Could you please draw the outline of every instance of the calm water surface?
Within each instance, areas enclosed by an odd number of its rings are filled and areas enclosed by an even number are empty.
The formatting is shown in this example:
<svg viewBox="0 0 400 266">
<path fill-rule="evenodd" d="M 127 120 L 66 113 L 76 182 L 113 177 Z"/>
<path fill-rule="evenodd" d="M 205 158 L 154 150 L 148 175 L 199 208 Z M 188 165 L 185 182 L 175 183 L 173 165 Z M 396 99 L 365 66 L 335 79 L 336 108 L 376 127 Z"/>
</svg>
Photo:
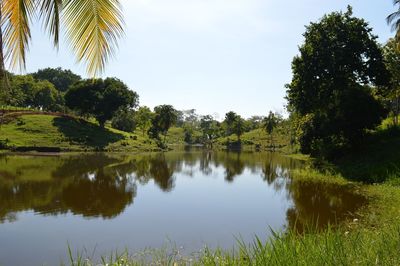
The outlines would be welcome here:
<svg viewBox="0 0 400 266">
<path fill-rule="evenodd" d="M 91 154 L 44 156 L 0 155 L 0 265 L 54 265 L 66 260 L 68 242 L 73 249 L 95 250 L 97 255 L 109 254 L 110 251 L 127 249 L 133 252 L 142 250 L 147 247 L 160 247 L 171 241 L 188 253 L 200 250 L 204 246 L 231 248 L 235 243 L 235 237 L 239 236 L 249 243 L 255 235 L 268 239 L 269 229 L 282 230 L 312 221 L 322 226 L 345 218 L 365 203 L 362 198 L 338 187 L 290 181 L 290 169 L 303 167 L 302 162 L 270 153 L 233 153 L 196 151 L 159 154 L 126 155 L 122 154 Z"/>
</svg>

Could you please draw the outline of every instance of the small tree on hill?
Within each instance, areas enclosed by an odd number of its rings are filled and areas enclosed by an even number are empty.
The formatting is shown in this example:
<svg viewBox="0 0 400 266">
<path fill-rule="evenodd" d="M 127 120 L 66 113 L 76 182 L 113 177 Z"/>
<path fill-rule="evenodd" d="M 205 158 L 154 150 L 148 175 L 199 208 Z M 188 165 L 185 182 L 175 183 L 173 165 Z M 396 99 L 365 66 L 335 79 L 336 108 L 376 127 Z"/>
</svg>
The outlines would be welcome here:
<svg viewBox="0 0 400 266">
<path fill-rule="evenodd" d="M 135 122 L 137 126 L 141 131 L 143 136 L 144 136 L 146 131 L 150 128 L 152 124 L 151 120 L 153 116 L 153 114 L 150 109 L 146 106 L 142 106 L 138 108 L 138 109 L 135 113 Z"/>
<path fill-rule="evenodd" d="M 228 136 L 232 134 L 235 134 L 237 137 L 239 142 L 241 136 L 245 131 L 245 122 L 243 118 L 239 115 L 238 115 L 234 112 L 231 111 L 231 112 L 226 113 L 224 122 L 226 126 L 226 132 Z"/>
<path fill-rule="evenodd" d="M 156 106 L 154 109 L 154 113 L 155 113 L 152 119 L 152 125 L 150 129 L 149 130 L 149 135 L 154 138 L 159 139 L 159 134 L 161 133 L 164 137 L 164 143 L 166 142 L 166 138 L 168 131 L 169 130 L 171 126 L 175 124 L 177 119 L 177 114 L 175 109 L 170 105 L 159 105 L 161 106 Z"/>
<path fill-rule="evenodd" d="M 137 93 L 130 90 L 128 88 L 123 82 L 115 78 L 108 78 L 104 80 L 100 79 L 94 80 L 86 80 L 75 83 L 67 92 L 65 96 L 66 105 L 70 108 L 77 111 L 83 115 L 93 115 L 102 127 L 104 127 L 106 121 L 112 118 L 117 110 L 123 109 L 127 109 L 127 110 L 135 108 L 138 104 L 138 97 Z"/>
<path fill-rule="evenodd" d="M 220 127 L 220 123 L 217 121 L 215 121 L 211 115 L 207 115 L 200 118 L 200 128 L 203 134 L 203 138 L 205 139 L 206 144 L 212 146 L 213 140 L 220 136 L 220 131 L 221 131 Z"/>
</svg>

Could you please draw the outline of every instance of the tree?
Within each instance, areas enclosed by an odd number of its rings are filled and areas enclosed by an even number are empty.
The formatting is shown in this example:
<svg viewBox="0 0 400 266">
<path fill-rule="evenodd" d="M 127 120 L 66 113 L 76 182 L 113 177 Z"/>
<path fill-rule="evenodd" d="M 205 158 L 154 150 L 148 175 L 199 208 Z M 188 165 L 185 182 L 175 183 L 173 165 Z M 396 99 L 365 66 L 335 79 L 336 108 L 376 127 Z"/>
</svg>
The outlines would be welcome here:
<svg viewBox="0 0 400 266">
<path fill-rule="evenodd" d="M 175 123 L 176 123 L 177 117 L 177 113 L 173 106 L 169 105 L 161 105 L 155 107 L 154 110 L 155 115 L 153 116 L 152 121 L 152 125 L 149 131 L 151 137 L 158 139 L 159 137 L 159 133 L 160 133 L 165 136 L 164 137 L 164 144 L 165 142 L 167 133 L 171 126 Z"/>
<path fill-rule="evenodd" d="M 37 81 L 30 75 L 16 75 L 11 77 L 10 87 L 11 97 L 4 103 L 11 105 L 21 107 L 27 107 L 36 108 L 48 111 L 62 111 L 64 103 L 63 97 L 54 87 L 50 82 L 46 81 Z"/>
<path fill-rule="evenodd" d="M 234 121 L 233 126 L 233 135 L 234 133 L 237 137 L 239 142 L 240 142 L 241 137 L 246 130 L 245 120 L 239 115 L 238 115 Z"/>
<path fill-rule="evenodd" d="M 137 93 L 130 90 L 128 88 L 123 82 L 115 78 L 106 78 L 108 79 L 85 80 L 75 83 L 67 92 L 65 96 L 66 105 L 70 108 L 77 111 L 82 115 L 93 115 L 102 127 L 104 127 L 105 122 L 113 117 L 116 111 L 120 109 L 132 109 L 138 106 L 138 97 Z"/>
<path fill-rule="evenodd" d="M 132 132 L 135 130 L 135 126 L 136 126 L 134 117 L 135 113 L 133 110 L 122 108 L 117 111 L 112 118 L 111 122 L 111 126 L 116 129 L 127 132 Z"/>
<path fill-rule="evenodd" d="M 63 70 L 63 69 L 59 67 L 57 68 L 47 68 L 36 71 L 38 72 L 32 73 L 32 76 L 37 80 L 46 80 L 52 83 L 57 90 L 62 92 L 66 92 L 71 85 L 81 80 L 80 76 L 73 73 L 72 71 L 68 70 Z"/>
<path fill-rule="evenodd" d="M 210 115 L 205 115 L 207 116 L 202 116 L 200 120 L 200 128 L 203 134 L 204 138 L 208 144 L 212 145 L 213 140 L 217 138 L 220 134 L 220 126 L 219 122 L 214 120 L 214 118 Z"/>
<path fill-rule="evenodd" d="M 387 18 L 387 23 L 392 26 L 392 30 L 395 31 L 396 31 L 396 35 L 395 40 L 396 44 L 398 44 L 400 40 L 400 5 L 399 5 L 398 10 L 390 14 Z M 393 0 L 394 5 L 397 5 L 400 4 L 400 0 Z"/>
<path fill-rule="evenodd" d="M 400 55 L 400 51 L 395 40 L 391 38 L 386 44 L 383 51 L 384 53 L 385 63 L 387 68 L 390 73 L 390 84 L 389 89 L 383 97 L 388 100 L 389 105 L 389 109 L 391 110 L 394 120 L 394 124 L 397 125 L 398 123 L 398 117 L 400 113 Z"/>
<path fill-rule="evenodd" d="M 224 122 L 226 126 L 226 135 L 228 136 L 234 133 L 234 129 L 233 129 L 235 121 L 236 120 L 238 115 L 235 112 L 231 111 L 227 113 L 226 113 Z"/>
<path fill-rule="evenodd" d="M 321 20 L 306 27 L 305 42 L 299 49 L 301 53 L 293 59 L 292 66 L 293 75 L 292 82 L 287 87 L 288 111 L 299 116 L 299 139 L 301 151 L 315 155 L 328 156 L 334 155 L 335 151 L 343 147 L 350 147 L 356 144 L 362 137 L 366 129 L 372 129 L 380 122 L 384 115 L 382 106 L 371 94 L 371 84 L 381 89 L 388 83 L 388 74 L 384 64 L 382 52 L 376 41 L 377 37 L 372 34 L 372 30 L 364 20 L 353 17 L 351 6 L 346 13 L 336 12 L 324 16 Z"/>
<path fill-rule="evenodd" d="M 273 136 L 272 134 L 279 122 L 279 116 L 275 115 L 272 111 L 270 111 L 267 117 L 264 118 L 264 127 L 267 133 L 270 137 L 270 142 L 272 146 L 273 143 Z"/>
<path fill-rule="evenodd" d="M 135 117 L 134 115 L 136 126 L 142 131 L 142 135 L 144 136 L 146 131 L 148 131 L 150 128 L 152 123 L 151 122 L 151 121 L 153 114 L 150 109 L 146 106 L 142 106 L 138 108 L 138 109 L 135 113 Z"/>
<path fill-rule="evenodd" d="M 239 142 L 241 136 L 245 131 L 245 122 L 243 118 L 239 115 L 238 115 L 234 112 L 231 111 L 231 112 L 226 113 L 224 122 L 226 126 L 226 132 L 228 136 L 232 134 L 238 135 L 237 136 Z"/>
<path fill-rule="evenodd" d="M 53 84 L 47 81 L 40 81 L 35 84 L 34 93 L 34 95 L 32 107 L 38 108 L 42 110 L 53 111 L 59 111 L 60 109 L 60 105 L 63 103 L 59 101 L 61 100 L 61 99 L 58 91 L 54 88 Z"/>
<path fill-rule="evenodd" d="M 261 127 L 263 123 L 263 121 L 265 117 L 261 116 L 253 116 L 251 117 L 246 121 L 249 126 L 249 129 L 252 130 L 256 129 Z"/>
</svg>

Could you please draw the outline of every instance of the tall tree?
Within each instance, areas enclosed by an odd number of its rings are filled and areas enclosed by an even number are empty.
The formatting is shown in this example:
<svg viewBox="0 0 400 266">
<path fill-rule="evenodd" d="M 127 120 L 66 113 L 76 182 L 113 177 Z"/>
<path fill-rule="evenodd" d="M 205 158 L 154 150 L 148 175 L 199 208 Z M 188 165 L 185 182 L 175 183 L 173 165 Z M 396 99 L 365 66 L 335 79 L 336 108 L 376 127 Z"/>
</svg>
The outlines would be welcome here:
<svg viewBox="0 0 400 266">
<path fill-rule="evenodd" d="M 390 39 L 384 47 L 384 53 L 385 63 L 387 68 L 390 73 L 390 83 L 389 90 L 387 90 L 384 96 L 388 103 L 390 111 L 392 112 L 394 124 L 397 125 L 398 123 L 398 117 L 400 114 L 400 51 L 395 40 L 396 39 Z"/>
<path fill-rule="evenodd" d="M 104 70 L 105 65 L 114 53 L 118 39 L 123 35 L 123 21 L 121 9 L 121 5 L 119 0 L 97 0 L 93 1 L 79 0 L 2 0 L 0 7 L 0 19 L 2 23 L 0 30 L 0 80 L 1 89 L 4 90 L 7 86 L 6 81 L 5 60 L 10 61 L 10 68 L 15 68 L 24 69 L 26 64 L 26 52 L 29 46 L 31 39 L 31 25 L 37 15 L 43 23 L 45 29 L 50 35 L 55 46 L 58 47 L 62 29 L 65 33 L 66 39 L 69 43 L 71 48 L 76 54 L 77 61 L 86 61 L 88 75 L 95 76 Z"/>
<path fill-rule="evenodd" d="M 235 120 L 236 120 L 238 115 L 235 112 L 231 111 L 227 113 L 226 113 L 224 121 L 226 128 L 226 135 L 228 136 L 234 133 L 234 126 Z"/>
<path fill-rule="evenodd" d="M 351 7 L 345 13 L 337 12 L 326 15 L 318 22 L 306 27 L 305 40 L 304 44 L 299 47 L 300 54 L 293 59 L 292 66 L 293 75 L 292 82 L 287 87 L 288 110 L 298 115 L 300 128 L 299 139 L 302 152 L 317 155 L 333 155 L 338 148 L 351 146 L 361 139 L 366 129 L 372 129 L 380 122 L 384 114 L 382 106 L 371 94 L 371 85 L 382 87 L 386 86 L 388 81 L 388 74 L 384 64 L 382 52 L 371 29 L 363 19 L 353 17 Z"/>
<path fill-rule="evenodd" d="M 164 137 L 164 144 L 165 142 L 168 131 L 172 125 L 176 123 L 177 119 L 177 111 L 170 105 L 162 105 L 154 107 L 154 111 L 155 115 L 153 117 L 152 121 L 152 125 L 149 131 L 150 132 L 150 136 L 154 138 L 158 138 L 158 134 L 161 133 Z"/>
<path fill-rule="evenodd" d="M 400 0 L 393 0 L 393 4 L 396 6 L 397 5 L 399 5 L 398 10 L 390 14 L 387 18 L 387 23 L 392 26 L 392 31 L 395 31 L 396 33 L 395 39 L 397 44 L 399 44 L 400 42 Z"/>
<path fill-rule="evenodd" d="M 276 115 L 271 111 L 270 111 L 267 117 L 264 118 L 264 127 L 267 133 L 270 137 L 270 142 L 272 146 L 273 144 L 273 134 L 272 134 L 279 121 L 279 117 Z"/>
</svg>

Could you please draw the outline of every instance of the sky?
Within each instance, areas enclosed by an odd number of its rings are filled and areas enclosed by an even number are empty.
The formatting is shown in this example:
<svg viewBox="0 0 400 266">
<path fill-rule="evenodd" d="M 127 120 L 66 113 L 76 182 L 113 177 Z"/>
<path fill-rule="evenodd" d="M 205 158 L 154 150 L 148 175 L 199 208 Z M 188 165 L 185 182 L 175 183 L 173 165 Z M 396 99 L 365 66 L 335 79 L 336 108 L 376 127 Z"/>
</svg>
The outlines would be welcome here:
<svg viewBox="0 0 400 266">
<path fill-rule="evenodd" d="M 125 37 L 121 39 L 118 51 L 108 65 L 102 77 L 117 77 L 140 95 L 140 104 L 152 107 L 162 104 L 170 104 L 179 110 L 196 109 L 199 114 L 211 114 L 221 119 L 227 111 L 234 111 L 245 117 L 256 115 L 266 115 L 269 110 L 283 112 L 285 104 L 285 85 L 291 81 L 291 62 L 303 40 L 305 25 L 318 20 L 326 13 L 341 10 L 345 11 L 348 5 L 353 6 L 354 15 L 363 18 L 370 23 L 382 44 L 393 35 L 385 20 L 386 16 L 395 10 L 392 0 L 299 0 L 295 1 L 263 0 L 121 0 L 125 19 Z M 38 23 L 33 29 L 31 46 L 27 58 L 27 73 L 46 67 L 62 67 L 86 77 L 85 66 L 76 62 L 74 55 L 69 49 L 66 42 L 62 42 L 58 51 L 52 47 L 50 40 Z"/>
</svg>

